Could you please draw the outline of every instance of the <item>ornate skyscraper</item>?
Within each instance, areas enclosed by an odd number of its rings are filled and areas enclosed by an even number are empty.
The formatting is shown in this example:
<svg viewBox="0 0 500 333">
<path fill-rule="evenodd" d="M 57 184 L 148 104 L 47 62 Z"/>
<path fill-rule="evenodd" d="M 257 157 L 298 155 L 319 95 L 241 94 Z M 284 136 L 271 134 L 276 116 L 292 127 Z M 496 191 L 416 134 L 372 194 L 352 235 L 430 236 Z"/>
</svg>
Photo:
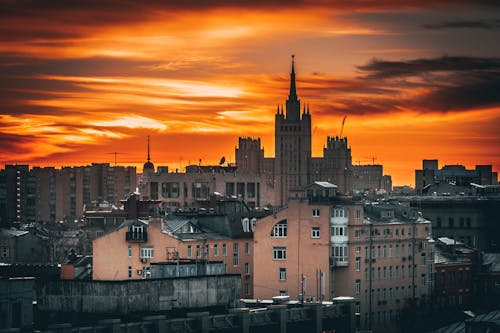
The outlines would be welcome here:
<svg viewBox="0 0 500 333">
<path fill-rule="evenodd" d="M 292 67 L 290 75 L 290 90 L 288 98 L 286 102 L 286 114 L 283 113 L 283 106 L 279 107 L 275 116 L 275 180 L 277 201 L 278 205 L 285 205 L 292 191 L 310 183 L 311 155 L 311 117 L 308 109 L 304 104 L 302 115 L 300 112 L 301 108 L 300 101 L 297 96 L 295 79 L 294 56 L 292 54 Z"/>
</svg>

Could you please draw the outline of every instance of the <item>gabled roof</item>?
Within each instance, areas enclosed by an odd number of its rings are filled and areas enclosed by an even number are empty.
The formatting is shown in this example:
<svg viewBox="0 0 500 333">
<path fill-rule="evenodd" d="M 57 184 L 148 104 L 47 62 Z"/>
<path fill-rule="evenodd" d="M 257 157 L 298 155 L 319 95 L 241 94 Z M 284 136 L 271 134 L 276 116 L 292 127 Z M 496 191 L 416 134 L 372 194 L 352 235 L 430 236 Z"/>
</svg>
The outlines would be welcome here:
<svg viewBox="0 0 500 333">
<path fill-rule="evenodd" d="M 168 230 L 169 231 L 174 233 L 186 225 L 190 224 L 197 228 L 199 228 L 196 223 L 192 223 L 194 222 L 190 220 L 192 219 L 187 219 L 182 217 L 174 216 L 175 217 L 164 220 L 164 225 Z"/>
<path fill-rule="evenodd" d="M 120 229 L 126 226 L 137 225 L 141 225 L 141 224 L 146 226 L 149 225 L 149 221 L 148 220 L 134 219 L 127 219 L 129 220 L 125 220 L 117 229 Z"/>
</svg>

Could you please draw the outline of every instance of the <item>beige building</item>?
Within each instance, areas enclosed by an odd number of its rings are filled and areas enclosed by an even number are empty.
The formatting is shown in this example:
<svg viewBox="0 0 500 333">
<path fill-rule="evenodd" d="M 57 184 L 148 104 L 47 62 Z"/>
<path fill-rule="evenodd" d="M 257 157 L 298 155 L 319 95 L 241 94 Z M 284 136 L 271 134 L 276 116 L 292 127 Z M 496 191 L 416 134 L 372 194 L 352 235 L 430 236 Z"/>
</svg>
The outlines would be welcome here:
<svg viewBox="0 0 500 333">
<path fill-rule="evenodd" d="M 289 200 L 288 207 L 256 222 L 254 234 L 254 261 L 258 263 L 254 275 L 254 293 L 256 298 L 268 298 L 278 295 L 290 295 L 292 299 L 305 300 L 329 300 L 335 296 L 355 296 L 360 329 L 393 329 L 399 311 L 412 299 L 424 298 L 432 292 L 433 259 L 429 244 L 432 225 L 413 208 L 392 204 L 363 204 L 347 198 L 333 197 L 328 189 L 330 183 L 316 182 L 295 198 Z"/>
<path fill-rule="evenodd" d="M 346 254 L 349 264 L 343 266 L 335 265 L 334 290 L 335 296 L 354 296 L 358 303 L 357 308 L 360 318 L 360 326 L 365 329 L 395 328 L 393 326 L 400 310 L 411 300 L 424 298 L 432 293 L 432 281 L 433 263 L 429 243 L 431 232 L 431 222 L 421 217 L 417 209 L 397 204 L 365 204 L 363 217 L 347 218 L 342 236 L 333 236 L 332 238 L 342 239 L 347 243 Z"/>
</svg>

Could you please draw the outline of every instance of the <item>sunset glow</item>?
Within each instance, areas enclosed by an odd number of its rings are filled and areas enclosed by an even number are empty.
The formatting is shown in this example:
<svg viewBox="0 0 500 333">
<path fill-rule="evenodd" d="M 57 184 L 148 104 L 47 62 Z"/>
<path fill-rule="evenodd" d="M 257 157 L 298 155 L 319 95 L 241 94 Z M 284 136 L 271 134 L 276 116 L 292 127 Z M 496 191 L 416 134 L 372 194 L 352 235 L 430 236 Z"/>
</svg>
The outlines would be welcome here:
<svg viewBox="0 0 500 333">
<path fill-rule="evenodd" d="M 234 161 L 234 149 L 240 136 L 260 137 L 267 157 L 274 156 L 274 116 L 277 106 L 285 103 L 289 86 L 290 54 L 296 55 L 297 91 L 300 101 L 311 109 L 313 134 L 313 156 L 321 156 L 326 137 L 339 135 L 343 116 L 347 115 L 344 132 L 352 149 L 353 164 L 383 163 L 385 173 L 392 175 L 395 185 L 414 184 L 414 169 L 421 168 L 421 159 L 439 159 L 440 164 L 463 164 L 472 169 L 477 164 L 492 164 L 495 172 L 500 170 L 500 55 L 498 6 L 485 2 L 445 1 L 439 7 L 429 0 L 403 6 L 397 1 L 324 2 L 298 1 L 283 7 L 262 2 L 246 6 L 226 1 L 202 2 L 142 2 L 109 0 L 73 2 L 4 1 L 0 6 L 0 162 L 5 165 L 19 163 L 41 166 L 81 165 L 106 162 L 137 166 L 139 173 L 146 158 L 146 137 L 151 137 L 151 158 L 155 165 L 168 165 L 171 170 L 182 169 L 190 162 L 217 163 L 223 155 L 228 162 Z"/>
</svg>

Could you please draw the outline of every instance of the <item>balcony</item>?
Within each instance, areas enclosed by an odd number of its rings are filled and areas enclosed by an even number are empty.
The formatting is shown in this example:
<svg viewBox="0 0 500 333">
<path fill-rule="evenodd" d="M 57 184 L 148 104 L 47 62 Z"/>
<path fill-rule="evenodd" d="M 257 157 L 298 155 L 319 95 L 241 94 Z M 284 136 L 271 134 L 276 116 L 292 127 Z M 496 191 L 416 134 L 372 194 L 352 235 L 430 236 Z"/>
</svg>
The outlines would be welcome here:
<svg viewBox="0 0 500 333">
<path fill-rule="evenodd" d="M 129 242 L 136 242 L 138 243 L 147 242 L 148 238 L 147 235 L 147 231 L 137 232 L 128 231 L 127 233 L 126 231 L 126 241 Z"/>
</svg>

